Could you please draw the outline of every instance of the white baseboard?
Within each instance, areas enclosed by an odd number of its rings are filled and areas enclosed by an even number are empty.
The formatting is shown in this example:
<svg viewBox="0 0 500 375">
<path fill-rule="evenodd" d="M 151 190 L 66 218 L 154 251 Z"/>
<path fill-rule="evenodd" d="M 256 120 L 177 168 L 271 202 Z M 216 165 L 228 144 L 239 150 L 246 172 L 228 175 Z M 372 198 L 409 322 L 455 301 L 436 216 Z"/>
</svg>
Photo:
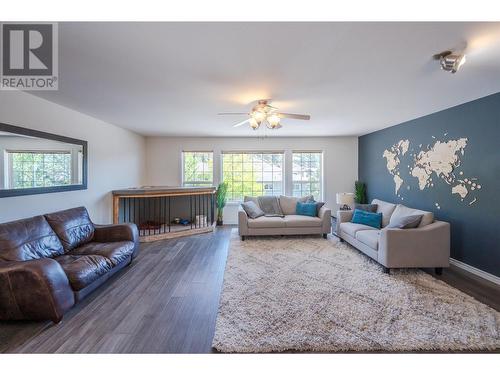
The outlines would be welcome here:
<svg viewBox="0 0 500 375">
<path fill-rule="evenodd" d="M 450 258 L 450 264 L 451 264 L 457 267 L 465 270 L 475 275 L 492 282 L 498 285 L 500 285 L 500 277 L 491 274 L 474 267 L 462 262 L 452 258 Z"/>
</svg>

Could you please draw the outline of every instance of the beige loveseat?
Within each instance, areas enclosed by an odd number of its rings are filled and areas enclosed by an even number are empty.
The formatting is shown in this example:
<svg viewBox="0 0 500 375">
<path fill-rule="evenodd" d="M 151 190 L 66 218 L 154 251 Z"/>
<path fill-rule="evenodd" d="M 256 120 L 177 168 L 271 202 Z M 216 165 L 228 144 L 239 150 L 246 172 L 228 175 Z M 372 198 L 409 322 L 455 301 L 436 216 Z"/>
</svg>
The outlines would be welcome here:
<svg viewBox="0 0 500 375">
<path fill-rule="evenodd" d="M 280 196 L 279 201 L 281 209 L 284 215 L 283 217 L 270 217 L 262 216 L 255 219 L 250 218 L 240 205 L 238 216 L 238 231 L 243 241 L 246 236 L 281 235 L 292 235 L 321 234 L 325 239 L 331 230 L 331 210 L 324 206 L 319 209 L 317 217 L 305 216 L 296 214 L 296 205 L 299 200 L 304 201 L 309 197 L 299 198 Z"/>
<path fill-rule="evenodd" d="M 423 211 L 374 199 L 371 204 L 377 204 L 377 212 L 382 213 L 382 229 L 378 230 L 372 227 L 351 222 L 353 210 L 337 211 L 337 236 L 349 243 L 384 266 L 384 272 L 389 273 L 390 268 L 435 268 L 437 274 L 441 274 L 443 267 L 449 267 L 450 247 L 450 223 L 435 220 L 432 212 Z M 423 215 L 417 228 L 409 229 L 387 228 L 391 218 L 401 217 L 411 215 Z"/>
</svg>

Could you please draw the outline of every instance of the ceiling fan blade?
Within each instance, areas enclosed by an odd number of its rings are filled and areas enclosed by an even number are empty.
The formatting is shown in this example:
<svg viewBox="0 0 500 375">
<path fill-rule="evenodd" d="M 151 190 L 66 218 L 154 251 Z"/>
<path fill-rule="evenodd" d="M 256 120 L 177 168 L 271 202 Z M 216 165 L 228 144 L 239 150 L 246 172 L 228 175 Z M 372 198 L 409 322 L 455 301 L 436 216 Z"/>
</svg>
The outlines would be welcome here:
<svg viewBox="0 0 500 375">
<path fill-rule="evenodd" d="M 247 119 L 243 121 L 234 125 L 233 126 L 233 127 L 237 127 L 241 126 L 250 121 L 250 119 Z"/>
<path fill-rule="evenodd" d="M 278 115 L 282 118 L 287 118 L 303 120 L 310 120 L 310 115 L 293 114 L 287 113 L 278 113 Z"/>
<path fill-rule="evenodd" d="M 236 113 L 230 112 L 232 113 L 218 113 L 218 115 L 250 115 L 247 113 Z"/>
</svg>

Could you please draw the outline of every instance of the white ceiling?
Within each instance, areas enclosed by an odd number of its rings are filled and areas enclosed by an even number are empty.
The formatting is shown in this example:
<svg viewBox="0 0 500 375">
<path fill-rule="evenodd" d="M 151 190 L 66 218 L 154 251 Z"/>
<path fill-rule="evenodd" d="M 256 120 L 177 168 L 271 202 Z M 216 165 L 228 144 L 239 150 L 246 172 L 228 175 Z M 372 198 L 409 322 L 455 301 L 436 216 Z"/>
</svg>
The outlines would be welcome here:
<svg viewBox="0 0 500 375">
<path fill-rule="evenodd" d="M 38 96 L 144 135 L 201 136 L 252 136 L 264 134 L 264 129 L 254 133 L 248 126 L 233 128 L 233 124 L 245 120 L 244 116 L 217 116 L 218 112 L 242 112 L 250 110 L 249 102 L 262 98 L 273 98 L 275 106 L 285 112 L 311 114 L 311 121 L 283 120 L 283 129 L 267 131 L 267 135 L 294 136 L 360 135 L 434 112 L 500 91 L 500 23 L 59 23 L 59 92 L 33 92 Z M 455 76 L 440 70 L 432 55 L 447 49 L 462 48 L 467 47 L 467 62 Z"/>
</svg>

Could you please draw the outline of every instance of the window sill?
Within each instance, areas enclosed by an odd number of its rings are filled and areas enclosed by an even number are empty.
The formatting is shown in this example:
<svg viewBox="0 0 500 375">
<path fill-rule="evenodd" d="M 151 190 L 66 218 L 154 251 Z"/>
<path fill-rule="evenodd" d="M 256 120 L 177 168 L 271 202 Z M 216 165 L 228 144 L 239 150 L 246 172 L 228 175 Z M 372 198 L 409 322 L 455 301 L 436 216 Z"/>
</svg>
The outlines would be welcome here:
<svg viewBox="0 0 500 375">
<path fill-rule="evenodd" d="M 243 202 L 232 201 L 228 201 L 227 203 L 226 201 L 226 206 L 238 206 Z"/>
</svg>

